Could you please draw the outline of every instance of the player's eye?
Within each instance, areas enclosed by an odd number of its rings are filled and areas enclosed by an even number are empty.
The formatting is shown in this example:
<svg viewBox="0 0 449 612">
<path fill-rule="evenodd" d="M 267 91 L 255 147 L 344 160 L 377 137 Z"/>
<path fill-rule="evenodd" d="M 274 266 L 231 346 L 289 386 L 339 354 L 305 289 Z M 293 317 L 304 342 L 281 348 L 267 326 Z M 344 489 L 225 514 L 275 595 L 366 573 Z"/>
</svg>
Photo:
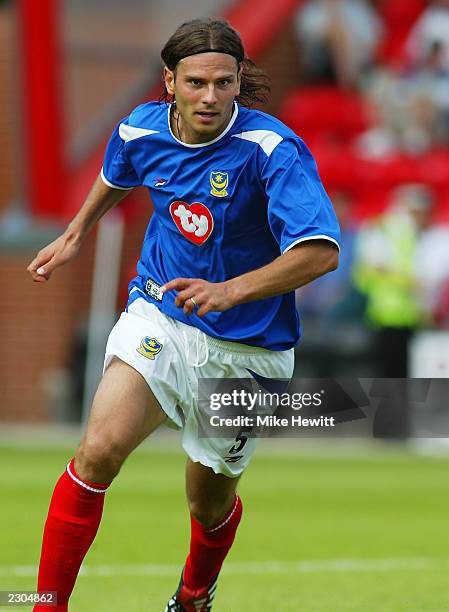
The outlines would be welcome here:
<svg viewBox="0 0 449 612">
<path fill-rule="evenodd" d="M 197 79 L 191 79 L 190 82 L 193 86 L 199 86 L 201 83 L 201 81 Z"/>
<path fill-rule="evenodd" d="M 231 80 L 229 79 L 223 79 L 219 81 L 219 85 L 222 87 L 226 87 L 231 84 Z"/>
</svg>

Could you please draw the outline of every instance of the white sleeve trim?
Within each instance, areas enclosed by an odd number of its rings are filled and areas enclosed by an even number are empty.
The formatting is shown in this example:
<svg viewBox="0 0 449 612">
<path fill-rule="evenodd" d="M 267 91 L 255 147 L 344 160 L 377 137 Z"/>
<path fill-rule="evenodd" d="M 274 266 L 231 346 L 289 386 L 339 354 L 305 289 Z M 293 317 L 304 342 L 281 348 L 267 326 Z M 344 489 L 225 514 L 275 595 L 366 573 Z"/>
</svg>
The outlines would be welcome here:
<svg viewBox="0 0 449 612">
<path fill-rule="evenodd" d="M 280 135 L 272 131 L 266 130 L 251 130 L 235 134 L 231 137 L 234 137 L 253 142 L 259 145 L 263 150 L 269 158 L 273 151 L 283 139 Z"/>
<path fill-rule="evenodd" d="M 102 181 L 108 186 L 112 188 L 127 191 L 134 189 L 133 187 L 128 188 L 116 185 L 112 183 L 104 176 L 103 166 L 100 173 Z"/>
<path fill-rule="evenodd" d="M 314 235 L 312 236 L 307 236 L 299 239 L 295 241 L 284 250 L 282 254 L 286 253 L 288 251 L 296 245 L 302 242 L 313 240 L 317 240 L 318 239 L 330 241 L 336 245 L 339 251 L 340 251 L 340 246 L 337 241 L 333 238 L 326 235 Z"/>
<path fill-rule="evenodd" d="M 145 136 L 159 133 L 158 131 L 141 128 L 136 127 L 121 123 L 119 127 L 119 136 L 125 143 Z"/>
</svg>

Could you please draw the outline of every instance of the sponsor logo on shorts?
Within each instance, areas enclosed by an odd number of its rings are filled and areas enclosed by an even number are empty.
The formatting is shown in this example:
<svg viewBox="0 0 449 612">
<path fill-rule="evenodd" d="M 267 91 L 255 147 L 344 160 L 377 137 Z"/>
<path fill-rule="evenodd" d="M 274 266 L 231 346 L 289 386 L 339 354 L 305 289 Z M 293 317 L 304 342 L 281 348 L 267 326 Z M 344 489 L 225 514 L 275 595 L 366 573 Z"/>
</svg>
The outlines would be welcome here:
<svg viewBox="0 0 449 612">
<path fill-rule="evenodd" d="M 237 455 L 239 456 L 235 456 L 229 457 L 229 456 L 224 458 L 225 462 L 230 463 L 235 463 L 242 459 L 244 455 Z"/>
<path fill-rule="evenodd" d="M 211 189 L 210 193 L 216 197 L 224 197 L 228 195 L 227 189 L 229 180 L 228 173 L 226 172 L 211 171 L 210 175 L 210 179 Z"/>
<path fill-rule="evenodd" d="M 151 360 L 155 359 L 156 355 L 160 353 L 164 345 L 156 339 L 146 336 L 142 340 L 139 348 L 136 349 L 138 353 Z"/>
</svg>

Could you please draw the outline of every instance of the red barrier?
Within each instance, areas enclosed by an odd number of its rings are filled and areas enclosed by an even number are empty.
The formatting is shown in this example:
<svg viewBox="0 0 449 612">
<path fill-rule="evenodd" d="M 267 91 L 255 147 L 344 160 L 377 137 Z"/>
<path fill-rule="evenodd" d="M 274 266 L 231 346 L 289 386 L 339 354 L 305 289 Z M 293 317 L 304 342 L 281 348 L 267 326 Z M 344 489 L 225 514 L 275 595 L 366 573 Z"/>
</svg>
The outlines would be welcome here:
<svg viewBox="0 0 449 612">
<path fill-rule="evenodd" d="M 239 31 L 244 42 L 247 55 L 253 59 L 256 59 L 264 49 L 268 47 L 275 37 L 298 9 L 302 3 L 302 0 L 281 0 L 260 2 L 260 0 L 245 0 L 239 2 L 224 15 L 230 22 L 235 29 Z"/>
<path fill-rule="evenodd" d="M 40 3 L 33 0 L 17 0 L 17 19 L 18 37 L 22 66 L 22 103 L 24 120 L 22 130 L 26 163 L 25 175 L 27 195 L 32 215 L 39 217 L 58 217 L 61 213 L 65 182 L 62 98 L 63 92 L 61 79 L 60 60 L 61 56 L 59 35 L 61 2 L 57 0 L 46 0 Z"/>
</svg>

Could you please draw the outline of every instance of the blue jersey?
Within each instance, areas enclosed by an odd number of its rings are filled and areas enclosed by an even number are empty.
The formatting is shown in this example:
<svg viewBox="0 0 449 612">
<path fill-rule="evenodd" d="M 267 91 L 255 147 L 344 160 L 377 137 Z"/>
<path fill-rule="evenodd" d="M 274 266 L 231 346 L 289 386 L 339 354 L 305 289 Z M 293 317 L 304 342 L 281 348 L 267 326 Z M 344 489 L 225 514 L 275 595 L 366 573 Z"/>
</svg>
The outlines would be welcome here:
<svg viewBox="0 0 449 612">
<path fill-rule="evenodd" d="M 295 307 L 294 292 L 235 306 L 224 312 L 210 312 L 201 318 L 194 314 L 187 316 L 174 303 L 175 291 L 160 294 L 159 287 L 177 277 L 198 278 L 213 282 L 222 282 L 266 265 L 298 243 L 314 239 L 326 239 L 338 245 L 339 229 L 333 209 L 319 178 L 315 161 L 302 140 L 276 118 L 259 111 L 249 110 L 235 103 L 233 115 L 226 129 L 215 140 L 200 144 L 187 144 L 177 139 L 171 130 L 168 105 L 151 102 L 138 107 L 116 127 L 107 147 L 102 174 L 105 183 L 113 188 L 128 189 L 143 185 L 148 187 L 155 209 L 147 229 L 137 270 L 138 276 L 131 281 L 128 305 L 139 297 L 143 297 L 169 316 L 196 327 L 210 336 L 274 350 L 287 350 L 296 344 L 300 336 L 300 323 Z"/>
</svg>

